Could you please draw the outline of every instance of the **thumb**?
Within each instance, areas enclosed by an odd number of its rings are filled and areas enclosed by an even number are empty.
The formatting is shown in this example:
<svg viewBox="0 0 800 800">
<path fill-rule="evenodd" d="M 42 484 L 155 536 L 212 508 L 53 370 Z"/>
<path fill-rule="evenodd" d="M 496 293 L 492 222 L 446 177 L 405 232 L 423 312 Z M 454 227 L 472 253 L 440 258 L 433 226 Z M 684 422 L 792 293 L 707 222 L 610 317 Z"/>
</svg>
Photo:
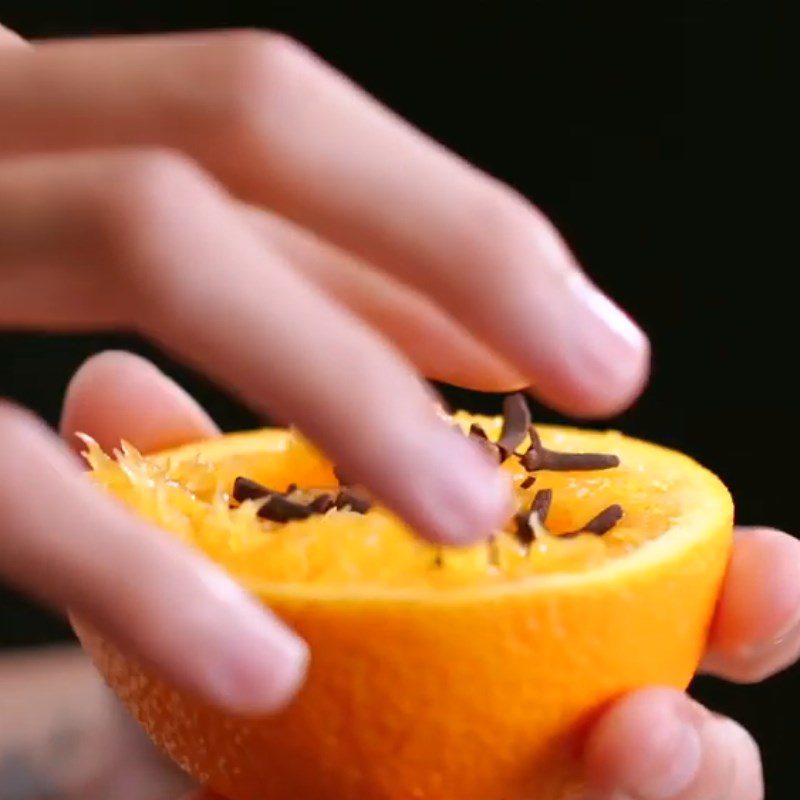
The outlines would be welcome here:
<svg viewBox="0 0 800 800">
<path fill-rule="evenodd" d="M 61 433 L 73 449 L 79 451 L 83 447 L 74 434 L 81 432 L 91 435 L 106 451 L 118 446 L 124 438 L 142 452 L 151 452 L 176 446 L 192 440 L 214 436 L 220 431 L 203 409 L 180 387 L 148 361 L 136 355 L 119 351 L 106 351 L 87 360 L 74 375 L 67 390 L 61 419 Z"/>
</svg>

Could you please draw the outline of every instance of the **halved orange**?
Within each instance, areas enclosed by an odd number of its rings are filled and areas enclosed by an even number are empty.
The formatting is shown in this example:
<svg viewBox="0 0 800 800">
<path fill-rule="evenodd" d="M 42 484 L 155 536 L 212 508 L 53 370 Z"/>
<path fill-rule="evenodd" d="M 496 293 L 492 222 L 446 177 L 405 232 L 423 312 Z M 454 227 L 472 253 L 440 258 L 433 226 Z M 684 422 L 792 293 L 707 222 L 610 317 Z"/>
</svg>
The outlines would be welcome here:
<svg viewBox="0 0 800 800">
<path fill-rule="evenodd" d="M 654 684 L 686 687 L 703 651 L 730 549 L 733 509 L 729 493 L 716 477 L 686 456 L 620 434 L 543 426 L 539 430 L 546 446 L 563 451 L 592 451 L 618 454 L 619 468 L 585 472 L 537 472 L 533 487 L 519 488 L 527 474 L 514 457 L 507 460 L 522 504 L 544 488 L 553 489 L 552 511 L 532 541 L 520 541 L 510 529 L 486 543 L 464 549 L 438 548 L 420 541 L 395 516 L 378 507 L 362 515 L 345 508 L 282 524 L 260 519 L 258 502 L 230 503 L 234 478 L 244 475 L 279 491 L 294 483 L 310 491 L 338 485 L 331 464 L 293 431 L 273 429 L 230 435 L 147 458 L 128 447 L 113 460 L 90 443 L 88 455 L 95 479 L 142 514 L 220 563 L 309 641 L 312 657 L 309 678 L 295 701 L 276 717 L 236 718 L 171 687 L 90 629 L 80 633 L 98 668 L 158 745 L 197 779 L 232 800 L 561 800 L 580 797 L 581 779 L 577 758 L 584 727 L 606 703 L 637 687 Z M 624 517 L 608 533 L 569 535 L 611 502 L 623 505 Z M 466 430 L 476 420 L 495 438 L 501 421 L 458 414 L 455 420 Z"/>
</svg>

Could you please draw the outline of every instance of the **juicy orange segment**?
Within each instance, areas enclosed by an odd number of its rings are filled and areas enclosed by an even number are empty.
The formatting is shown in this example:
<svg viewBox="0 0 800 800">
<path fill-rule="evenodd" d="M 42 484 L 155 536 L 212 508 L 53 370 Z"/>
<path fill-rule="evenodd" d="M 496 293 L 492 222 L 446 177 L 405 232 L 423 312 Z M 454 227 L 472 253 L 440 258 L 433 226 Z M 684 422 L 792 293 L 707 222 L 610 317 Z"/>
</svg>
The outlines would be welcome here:
<svg viewBox="0 0 800 800">
<path fill-rule="evenodd" d="M 293 483 L 312 491 L 338 486 L 331 464 L 302 438 L 287 430 L 267 430 L 227 436 L 146 458 L 126 446 L 115 460 L 88 443 L 93 478 L 138 512 L 220 563 L 303 635 L 311 646 L 312 662 L 307 683 L 294 703 L 276 718 L 236 719 L 174 689 L 84 625 L 78 631 L 98 666 L 157 743 L 194 776 L 231 800 L 291 799 L 368 800 L 565 800 L 579 796 L 581 780 L 575 756 L 584 724 L 599 707 L 628 690 L 650 684 L 686 687 L 702 654 L 729 551 L 734 510 L 728 492 L 716 477 L 684 455 L 614 433 L 541 426 L 544 445 L 560 451 L 614 453 L 621 461 L 619 468 L 585 473 L 537 472 L 533 487 L 520 488 L 527 474 L 515 457 L 506 461 L 523 506 L 542 488 L 554 490 L 547 529 L 526 545 L 508 527 L 490 542 L 463 549 L 439 549 L 418 539 L 392 514 L 377 506 L 364 515 L 342 509 L 284 524 L 258 518 L 258 502 L 231 503 L 234 478 L 244 475 L 279 491 Z M 624 516 L 608 534 L 563 537 L 615 502 L 624 508 Z M 492 438 L 499 434 L 500 420 L 477 419 Z M 466 430 L 477 418 L 458 413 L 454 421 Z"/>
</svg>

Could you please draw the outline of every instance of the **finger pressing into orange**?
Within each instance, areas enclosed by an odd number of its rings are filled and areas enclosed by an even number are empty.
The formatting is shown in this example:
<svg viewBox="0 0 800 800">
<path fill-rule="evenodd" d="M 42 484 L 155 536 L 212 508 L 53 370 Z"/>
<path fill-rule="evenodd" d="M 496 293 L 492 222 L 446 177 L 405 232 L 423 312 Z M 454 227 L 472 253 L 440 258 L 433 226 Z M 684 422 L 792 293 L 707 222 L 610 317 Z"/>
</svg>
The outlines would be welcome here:
<svg viewBox="0 0 800 800">
<path fill-rule="evenodd" d="M 618 702 L 601 718 L 590 735 L 585 752 L 585 764 L 591 800 L 705 800 L 712 797 L 722 800 L 761 800 L 763 793 L 761 762 L 757 746 L 748 733 L 735 722 L 712 714 L 678 691 L 664 688 L 655 688 L 636 692 Z"/>
<path fill-rule="evenodd" d="M 767 528 L 739 529 L 721 598 L 703 670 L 737 682 L 752 682 L 760 680 L 785 668 L 795 661 L 800 653 L 800 543 L 787 534 Z"/>
<path fill-rule="evenodd" d="M 481 446 L 456 433 L 439 415 L 436 398 L 414 368 L 391 343 L 303 277 L 284 258 L 269 249 L 242 218 L 239 207 L 196 164 L 170 151 L 58 155 L 0 161 L 0 259 L 8 258 L 10 276 L 0 295 L 0 324 L 73 330 L 104 326 L 136 330 L 225 386 L 256 410 L 298 427 L 356 481 L 364 484 L 423 536 L 442 541 L 472 542 L 487 536 L 511 514 L 509 481 Z"/>
<path fill-rule="evenodd" d="M 81 432 L 91 435 L 106 450 L 118 447 L 122 438 L 144 452 L 173 447 L 196 439 L 212 437 L 218 433 L 218 428 L 196 401 L 150 362 L 136 355 L 119 351 L 107 351 L 91 357 L 77 371 L 69 384 L 62 413 L 61 432 L 72 448 L 79 452 L 84 446 L 74 434 Z"/>
</svg>

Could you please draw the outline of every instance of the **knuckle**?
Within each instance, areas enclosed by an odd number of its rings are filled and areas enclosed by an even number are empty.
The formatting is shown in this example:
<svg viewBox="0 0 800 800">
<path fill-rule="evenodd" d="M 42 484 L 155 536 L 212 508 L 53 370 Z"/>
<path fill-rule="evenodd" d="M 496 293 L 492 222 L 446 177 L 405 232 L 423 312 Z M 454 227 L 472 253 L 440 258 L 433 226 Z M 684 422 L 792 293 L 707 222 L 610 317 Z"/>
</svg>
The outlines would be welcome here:
<svg viewBox="0 0 800 800">
<path fill-rule="evenodd" d="M 149 222 L 153 216 L 160 217 L 166 206 L 171 206 L 176 193 L 196 186 L 199 171 L 188 158 L 170 150 L 146 150 L 127 156 L 114 165 L 106 183 L 106 195 L 103 199 L 111 213 L 111 219 L 124 225 L 143 217 Z"/>
<path fill-rule="evenodd" d="M 478 193 L 467 203 L 464 229 L 471 249 L 480 258 L 499 265 L 519 263 L 520 255 L 530 253 L 531 234 L 535 232 L 544 217 L 529 201 L 507 186 L 495 184 Z"/>
<path fill-rule="evenodd" d="M 307 51 L 302 45 L 289 35 L 278 31 L 251 29 L 232 31 L 225 36 L 225 44 L 228 52 L 237 63 L 247 67 L 252 66 L 258 68 L 267 65 L 276 66 L 282 64 L 286 60 L 293 60 Z"/>
<path fill-rule="evenodd" d="M 471 265 L 471 274 L 487 282 L 487 288 L 498 301 L 507 299 L 511 301 L 518 291 L 518 277 L 524 276 L 525 284 L 543 282 L 547 276 L 540 263 L 535 270 L 531 268 L 532 261 L 537 262 L 536 255 L 542 235 L 542 224 L 551 226 L 541 213 L 525 198 L 509 187 L 491 180 L 488 186 L 484 186 L 463 202 L 455 233 L 462 250 L 462 262 Z M 475 292 L 462 299 L 466 303 L 477 303 Z M 541 263 L 551 259 L 539 259 Z"/>
<path fill-rule="evenodd" d="M 88 211 L 97 230 L 94 238 L 123 272 L 132 270 L 136 275 L 153 259 L 154 249 L 160 247 L 170 236 L 178 215 L 183 215 L 197 200 L 198 192 L 208 189 L 208 183 L 199 167 L 186 157 L 168 150 L 145 150 L 121 157 L 111 163 L 96 187 Z"/>
<path fill-rule="evenodd" d="M 226 34 L 212 45 L 216 50 L 207 61 L 215 64 L 214 73 L 209 75 L 207 63 L 197 67 L 204 72 L 206 90 L 201 98 L 194 94 L 196 102 L 194 113 L 200 117 L 199 123 L 214 136 L 222 135 L 229 139 L 237 135 L 249 133 L 269 117 L 269 108 L 280 106 L 284 97 L 291 98 L 297 91 L 297 77 L 309 60 L 307 49 L 286 34 L 268 31 L 246 30 Z"/>
</svg>

